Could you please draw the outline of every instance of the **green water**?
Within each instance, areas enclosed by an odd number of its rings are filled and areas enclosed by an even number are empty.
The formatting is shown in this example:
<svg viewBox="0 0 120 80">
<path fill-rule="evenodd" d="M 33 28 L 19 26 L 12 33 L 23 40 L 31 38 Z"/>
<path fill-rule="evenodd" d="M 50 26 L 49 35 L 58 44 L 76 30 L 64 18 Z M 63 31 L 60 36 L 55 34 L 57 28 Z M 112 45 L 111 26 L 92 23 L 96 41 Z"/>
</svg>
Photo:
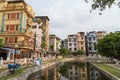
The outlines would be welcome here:
<svg viewBox="0 0 120 80">
<path fill-rule="evenodd" d="M 64 63 L 63 65 L 58 64 L 60 65 L 56 65 L 48 68 L 48 69 L 40 71 L 31 75 L 30 76 L 28 79 L 29 80 L 111 80 L 99 72 L 92 66 L 88 63 L 82 62 L 66 62 L 68 63 Z"/>
</svg>

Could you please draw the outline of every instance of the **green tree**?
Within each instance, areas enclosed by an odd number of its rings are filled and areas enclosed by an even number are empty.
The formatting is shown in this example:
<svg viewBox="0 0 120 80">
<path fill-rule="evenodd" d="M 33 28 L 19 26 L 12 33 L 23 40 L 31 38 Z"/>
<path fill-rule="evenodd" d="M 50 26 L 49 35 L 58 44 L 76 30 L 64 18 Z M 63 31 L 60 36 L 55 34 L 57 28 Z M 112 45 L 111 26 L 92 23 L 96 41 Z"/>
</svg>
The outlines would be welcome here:
<svg viewBox="0 0 120 80">
<path fill-rule="evenodd" d="M 94 0 L 91 2 L 93 2 L 91 6 L 92 8 L 93 9 L 89 11 L 91 12 L 93 10 L 99 9 L 97 10 L 102 11 L 106 9 L 107 8 L 111 8 L 113 4 L 114 5 L 118 5 L 116 6 L 120 7 L 120 0 Z M 84 0 L 88 3 L 90 0 Z M 101 12 L 100 13 L 101 15 Z"/>
<path fill-rule="evenodd" d="M 120 33 L 110 33 L 110 34 L 105 36 L 103 39 L 99 40 L 97 44 L 98 52 L 100 54 L 107 57 L 114 57 L 118 59 L 120 59 L 120 49 L 119 51 L 120 47 Z"/>
<path fill-rule="evenodd" d="M 53 56 L 54 46 L 55 45 L 50 45 L 50 50 Z"/>
<path fill-rule="evenodd" d="M 68 49 L 62 48 L 60 49 L 59 50 L 60 54 L 64 57 L 70 55 L 70 51 Z"/>
<path fill-rule="evenodd" d="M 0 39 L 0 47 L 4 47 L 3 40 L 4 39 Z"/>
<path fill-rule="evenodd" d="M 79 55 L 83 55 L 85 52 L 82 50 L 78 50 L 77 53 Z"/>
</svg>

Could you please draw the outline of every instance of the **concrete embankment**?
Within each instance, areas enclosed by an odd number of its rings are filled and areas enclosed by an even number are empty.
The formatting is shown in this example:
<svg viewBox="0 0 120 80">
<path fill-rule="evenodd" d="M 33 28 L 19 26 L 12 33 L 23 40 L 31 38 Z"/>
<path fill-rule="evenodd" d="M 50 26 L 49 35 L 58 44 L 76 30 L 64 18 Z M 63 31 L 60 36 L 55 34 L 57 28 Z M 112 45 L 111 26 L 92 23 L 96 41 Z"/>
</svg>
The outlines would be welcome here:
<svg viewBox="0 0 120 80">
<path fill-rule="evenodd" d="M 27 80 L 28 77 L 32 74 L 41 70 L 43 70 L 47 68 L 55 65 L 65 63 L 63 62 L 68 62 L 76 60 L 76 58 L 68 58 L 61 60 L 49 63 L 44 64 L 39 66 L 32 67 L 26 70 L 21 74 L 20 75 L 13 78 L 7 79 L 10 80 Z"/>
<path fill-rule="evenodd" d="M 93 66 L 100 72 L 106 76 L 111 80 L 120 80 L 120 78 L 117 77 L 105 70 L 101 68 L 93 63 L 90 64 Z"/>
</svg>

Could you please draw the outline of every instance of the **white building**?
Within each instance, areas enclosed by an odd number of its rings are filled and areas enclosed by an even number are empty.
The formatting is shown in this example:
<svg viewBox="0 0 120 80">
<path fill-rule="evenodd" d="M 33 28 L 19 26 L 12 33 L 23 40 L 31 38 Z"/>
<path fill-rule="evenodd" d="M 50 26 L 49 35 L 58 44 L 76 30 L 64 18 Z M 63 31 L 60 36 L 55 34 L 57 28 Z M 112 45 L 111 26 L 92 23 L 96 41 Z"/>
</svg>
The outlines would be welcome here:
<svg viewBox="0 0 120 80">
<path fill-rule="evenodd" d="M 33 30 L 35 37 L 36 35 L 36 50 L 39 49 L 41 49 L 41 45 L 42 35 L 42 31 L 40 27 L 40 24 L 39 23 L 34 21 L 32 27 L 32 32 Z"/>
<path fill-rule="evenodd" d="M 59 38 L 55 35 L 49 35 L 49 49 L 52 44 L 54 48 L 53 50 L 55 51 L 53 52 L 56 52 L 60 49 L 61 45 L 61 39 Z"/>
<path fill-rule="evenodd" d="M 77 52 L 78 48 L 77 50 L 77 40 L 76 42 L 77 38 L 77 35 L 75 34 L 71 35 L 68 35 L 68 49 L 72 52 Z"/>
</svg>

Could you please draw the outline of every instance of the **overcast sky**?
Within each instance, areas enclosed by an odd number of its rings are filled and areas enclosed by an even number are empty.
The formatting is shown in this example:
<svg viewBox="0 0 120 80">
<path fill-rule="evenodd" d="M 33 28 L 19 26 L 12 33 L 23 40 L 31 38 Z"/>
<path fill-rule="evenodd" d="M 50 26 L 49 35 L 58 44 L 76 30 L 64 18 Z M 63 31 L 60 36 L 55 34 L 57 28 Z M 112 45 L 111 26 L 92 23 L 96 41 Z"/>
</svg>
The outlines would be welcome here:
<svg viewBox="0 0 120 80">
<path fill-rule="evenodd" d="M 26 0 L 27 3 L 32 6 L 34 10 L 36 15 L 39 16 L 48 16 L 50 19 L 50 34 L 54 34 L 61 38 L 62 39 L 67 38 L 67 35 L 70 34 L 76 34 L 78 32 L 83 31 L 81 32 L 95 31 L 99 31 L 103 30 L 108 32 L 113 31 L 119 31 L 120 29 L 120 9 L 116 6 L 114 6 L 110 9 L 106 9 L 100 17 L 99 13 L 100 12 L 96 10 L 91 13 L 90 12 L 91 7 L 91 3 L 85 3 L 84 0 Z"/>
</svg>

